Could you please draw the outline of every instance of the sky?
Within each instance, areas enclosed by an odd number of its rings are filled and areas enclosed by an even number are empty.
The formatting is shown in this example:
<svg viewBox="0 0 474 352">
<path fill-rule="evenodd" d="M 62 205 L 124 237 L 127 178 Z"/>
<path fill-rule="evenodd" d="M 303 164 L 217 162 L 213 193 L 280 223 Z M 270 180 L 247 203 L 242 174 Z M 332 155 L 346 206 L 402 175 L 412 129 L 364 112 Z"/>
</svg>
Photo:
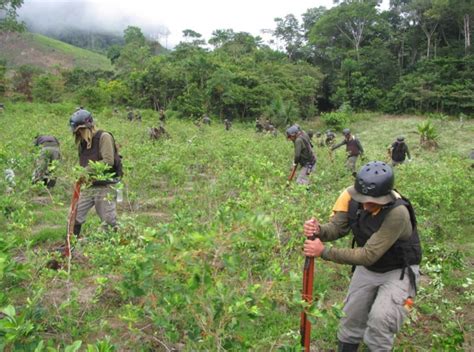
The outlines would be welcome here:
<svg viewBox="0 0 474 352">
<path fill-rule="evenodd" d="M 190 29 L 201 34 L 206 41 L 211 38 L 212 32 L 217 29 L 232 29 L 236 32 L 247 32 L 255 36 L 259 35 L 265 40 L 269 37 L 262 33 L 261 29 L 275 29 L 276 25 L 273 18 L 294 14 L 301 22 L 301 16 L 307 9 L 322 6 L 329 8 L 333 4 L 332 0 L 177 0 L 162 1 L 157 0 L 25 0 L 19 12 L 21 20 L 34 20 L 42 29 L 52 26 L 72 25 L 84 29 L 106 28 L 120 32 L 129 25 L 134 25 L 153 35 L 160 43 L 168 48 L 172 48 L 182 40 L 182 30 Z"/>
</svg>

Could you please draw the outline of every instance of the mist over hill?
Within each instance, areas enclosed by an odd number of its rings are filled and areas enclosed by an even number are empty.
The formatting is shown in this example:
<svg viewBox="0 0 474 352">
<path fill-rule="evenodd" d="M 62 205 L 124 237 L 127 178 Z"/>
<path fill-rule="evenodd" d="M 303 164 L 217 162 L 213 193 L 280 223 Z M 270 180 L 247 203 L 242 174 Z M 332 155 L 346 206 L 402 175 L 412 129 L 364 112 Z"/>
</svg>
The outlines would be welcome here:
<svg viewBox="0 0 474 352">
<path fill-rule="evenodd" d="M 27 1 L 19 11 L 19 18 L 26 23 L 28 30 L 46 35 L 77 46 L 98 51 L 104 51 L 111 45 L 123 43 L 122 35 L 124 29 L 130 26 L 140 27 L 145 35 L 149 40 L 161 42 L 165 41 L 169 31 L 166 27 L 155 23 L 148 23 L 142 19 L 132 14 L 126 13 L 112 3 L 99 4 L 88 1 L 79 1 L 69 2 L 65 1 L 55 2 L 40 2 L 36 0 Z"/>
</svg>

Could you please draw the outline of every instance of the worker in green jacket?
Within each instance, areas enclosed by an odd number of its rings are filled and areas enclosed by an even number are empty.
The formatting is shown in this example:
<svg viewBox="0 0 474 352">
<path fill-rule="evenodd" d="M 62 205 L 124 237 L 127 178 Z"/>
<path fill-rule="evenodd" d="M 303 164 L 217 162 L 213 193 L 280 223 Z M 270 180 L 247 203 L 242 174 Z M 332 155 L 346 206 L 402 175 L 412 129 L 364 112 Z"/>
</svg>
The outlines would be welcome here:
<svg viewBox="0 0 474 352">
<path fill-rule="evenodd" d="M 383 162 L 375 161 L 363 166 L 357 174 L 354 186 L 345 189 L 340 195 L 333 208 L 333 213 L 328 223 L 322 224 L 314 217 L 304 223 L 304 233 L 308 238 L 304 244 L 304 254 L 341 264 L 352 265 L 355 269 L 344 306 L 344 316 L 341 320 L 337 335 L 339 342 L 338 351 L 347 352 L 356 351 L 361 341 L 367 345 L 370 351 L 391 351 L 394 343 L 395 336 L 399 331 L 413 304 L 419 277 L 419 266 L 422 254 L 414 210 L 410 202 L 394 190 L 394 176 L 391 166 Z M 328 246 L 327 242 L 336 240 L 350 233 L 354 236 L 355 248 L 340 248 Z"/>
</svg>

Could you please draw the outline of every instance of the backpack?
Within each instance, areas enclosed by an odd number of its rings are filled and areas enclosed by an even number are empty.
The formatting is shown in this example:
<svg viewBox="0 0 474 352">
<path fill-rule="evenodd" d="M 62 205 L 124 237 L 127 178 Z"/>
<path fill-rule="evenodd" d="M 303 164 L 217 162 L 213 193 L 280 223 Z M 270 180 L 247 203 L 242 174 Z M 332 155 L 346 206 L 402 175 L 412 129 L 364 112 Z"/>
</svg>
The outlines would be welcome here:
<svg viewBox="0 0 474 352">
<path fill-rule="evenodd" d="M 108 132 L 112 137 L 114 146 L 114 163 L 112 169 L 116 175 L 117 178 L 122 178 L 123 176 L 123 169 L 122 158 L 123 158 L 119 153 L 118 148 L 116 144 L 115 139 L 112 133 Z"/>
</svg>

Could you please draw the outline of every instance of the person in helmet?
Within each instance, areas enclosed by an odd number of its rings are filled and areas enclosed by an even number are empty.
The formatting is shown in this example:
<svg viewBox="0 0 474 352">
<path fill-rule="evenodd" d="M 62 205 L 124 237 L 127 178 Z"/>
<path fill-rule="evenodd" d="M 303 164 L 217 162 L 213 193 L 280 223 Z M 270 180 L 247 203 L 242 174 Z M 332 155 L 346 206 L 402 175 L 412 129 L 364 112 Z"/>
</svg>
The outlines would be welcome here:
<svg viewBox="0 0 474 352">
<path fill-rule="evenodd" d="M 52 170 L 53 161 L 61 159 L 60 150 L 60 146 L 59 142 L 56 137 L 49 135 L 39 135 L 35 137 L 34 143 L 35 147 L 41 148 L 38 158 L 36 160 L 36 167 L 33 173 L 32 183 L 36 183 L 41 182 L 49 188 L 53 188 L 56 183 L 56 179 L 53 174 Z"/>
<path fill-rule="evenodd" d="M 166 116 L 165 112 L 163 108 L 162 107 L 159 111 L 159 120 L 160 124 L 163 124 L 164 125 L 166 120 Z"/>
<path fill-rule="evenodd" d="M 352 135 L 350 130 L 346 127 L 342 132 L 344 139 L 343 141 L 331 147 L 331 151 L 336 149 L 344 145 L 346 145 L 347 158 L 346 162 L 346 166 L 352 173 L 354 177 L 356 174 L 355 169 L 356 171 L 356 164 L 358 157 L 364 153 L 363 147 L 360 142 L 356 137 Z"/>
<path fill-rule="evenodd" d="M 325 132 L 326 137 L 325 140 L 325 145 L 329 147 L 331 147 L 334 143 L 336 136 L 334 132 L 329 129 Z"/>
<path fill-rule="evenodd" d="M 211 124 L 211 120 L 209 116 L 207 115 L 209 114 L 204 114 L 203 119 L 202 117 L 202 122 L 205 126 L 206 125 L 210 126 Z"/>
<path fill-rule="evenodd" d="M 295 124 L 290 127 L 286 130 L 286 135 L 288 140 L 292 141 L 294 145 L 294 155 L 293 168 L 295 171 L 298 165 L 302 166 L 296 180 L 297 183 L 307 185 L 309 184 L 309 179 L 310 175 L 315 168 L 316 162 L 316 157 L 313 151 L 313 146 L 309 137 L 299 126 Z"/>
<path fill-rule="evenodd" d="M 230 119 L 226 118 L 224 120 L 224 124 L 225 128 L 227 131 L 231 129 L 232 125 L 232 121 Z"/>
<path fill-rule="evenodd" d="M 108 132 L 103 131 L 96 128 L 92 114 L 88 111 L 84 109 L 79 109 L 70 117 L 70 127 L 78 147 L 80 165 L 86 169 L 89 175 L 87 181 L 90 186 L 81 192 L 77 208 L 77 213 L 74 228 L 74 234 L 79 237 L 82 225 L 86 220 L 87 213 L 94 206 L 97 214 L 103 222 L 115 230 L 117 226 L 116 203 L 116 196 L 113 185 L 119 182 L 121 175 L 121 162 L 113 136 Z M 110 178 L 105 180 L 101 177 L 96 177 L 90 164 L 92 161 L 97 162 L 101 162 L 109 166 Z"/>
<path fill-rule="evenodd" d="M 324 137 L 323 136 L 321 132 L 322 131 L 317 131 L 315 135 L 316 139 L 315 144 L 320 147 L 324 147 L 325 143 Z"/>
<path fill-rule="evenodd" d="M 127 118 L 129 121 L 133 121 L 135 119 L 135 115 L 133 111 L 133 109 L 131 109 L 128 105 L 126 109 L 127 111 Z"/>
<path fill-rule="evenodd" d="M 409 161 L 411 161 L 411 158 L 409 150 L 407 144 L 406 145 L 404 136 L 398 136 L 395 142 L 394 142 L 389 146 L 388 150 L 389 156 L 390 154 L 392 166 L 395 166 L 404 163 L 407 156 Z"/>
<path fill-rule="evenodd" d="M 381 161 L 372 161 L 363 166 L 357 174 L 354 185 L 344 190 L 340 195 L 333 207 L 333 213 L 328 223 L 322 224 L 314 217 L 304 223 L 304 233 L 307 238 L 304 244 L 304 255 L 312 257 L 320 257 L 324 260 L 355 267 L 343 310 L 345 315 L 340 322 L 337 334 L 339 343 L 338 351 L 357 351 L 359 343 L 363 341 L 371 351 L 392 351 L 395 336 L 399 331 L 413 303 L 419 278 L 419 266 L 422 254 L 414 210 L 410 202 L 393 189 L 394 183 L 394 175 L 391 166 Z M 356 247 L 351 249 L 331 247 L 325 243 L 336 240 L 352 232 Z"/>
</svg>

